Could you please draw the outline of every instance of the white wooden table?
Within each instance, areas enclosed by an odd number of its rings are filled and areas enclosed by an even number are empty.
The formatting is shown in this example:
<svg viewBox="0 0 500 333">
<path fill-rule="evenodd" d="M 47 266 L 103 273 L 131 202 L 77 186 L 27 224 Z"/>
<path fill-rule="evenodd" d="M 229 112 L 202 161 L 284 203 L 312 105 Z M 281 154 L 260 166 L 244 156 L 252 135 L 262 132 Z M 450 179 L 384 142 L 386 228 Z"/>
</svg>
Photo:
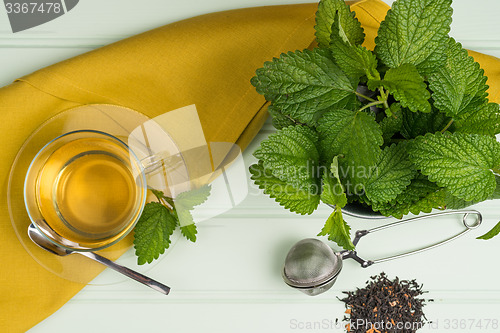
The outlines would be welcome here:
<svg viewBox="0 0 500 333">
<path fill-rule="evenodd" d="M 344 270 L 332 290 L 317 297 L 308 297 L 286 286 L 280 276 L 284 258 L 291 245 L 302 238 L 316 236 L 329 213 L 328 207 L 322 207 L 311 216 L 303 217 L 286 212 L 270 199 L 251 187 L 250 194 L 241 205 L 225 214 L 199 224 L 199 237 L 195 245 L 180 239 L 160 263 L 148 272 L 150 276 L 167 283 L 174 288 L 167 298 L 131 281 L 102 286 L 90 284 L 57 312 L 35 327 L 29 332 L 64 332 L 70 327 L 72 332 L 253 332 L 342 332 L 335 325 L 335 318 L 343 318 L 343 304 L 336 299 L 342 291 L 362 287 L 369 276 L 385 271 L 391 277 L 416 278 L 436 301 L 426 306 L 426 314 L 435 324 L 422 330 L 437 332 L 455 331 L 472 332 L 500 331 L 500 302 L 499 269 L 497 255 L 500 251 L 500 238 L 485 242 L 474 239 L 495 224 L 500 218 L 499 202 L 476 206 L 484 215 L 484 226 L 453 243 L 433 251 L 364 269 L 350 261 L 345 262 Z M 44 25 L 15 34 L 10 31 L 5 11 L 0 9 L 0 84 L 4 85 L 39 68 L 118 40 L 177 20 L 205 13 L 241 7 L 305 2 L 300 0 L 235 0 L 229 1 L 167 0 L 134 1 L 130 0 L 85 0 L 66 15 Z M 500 57 L 500 28 L 498 24 L 500 0 L 455 0 L 452 30 L 451 34 L 467 48 Z M 456 218 L 440 218 L 368 238 L 361 243 L 358 251 L 368 257 L 392 253 L 401 247 L 411 249 L 451 235 L 461 228 Z M 251 155 L 262 139 L 273 131 L 268 122 L 244 154 L 247 166 L 255 161 Z M 349 218 L 353 229 L 370 228 L 383 222 L 363 221 Z M 409 235 L 393 243 L 388 240 L 397 234 Z M 470 329 L 469 325 L 480 323 L 484 326 Z M 486 320 L 493 320 L 496 326 L 491 321 L 485 329 Z"/>
</svg>

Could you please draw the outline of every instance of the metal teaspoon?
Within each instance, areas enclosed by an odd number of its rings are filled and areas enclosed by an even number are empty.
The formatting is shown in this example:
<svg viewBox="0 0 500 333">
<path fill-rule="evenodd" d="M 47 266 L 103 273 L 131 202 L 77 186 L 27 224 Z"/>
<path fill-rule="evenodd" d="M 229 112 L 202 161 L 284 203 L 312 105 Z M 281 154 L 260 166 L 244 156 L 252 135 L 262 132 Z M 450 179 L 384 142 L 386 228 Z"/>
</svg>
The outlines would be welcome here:
<svg viewBox="0 0 500 333">
<path fill-rule="evenodd" d="M 143 284 L 163 294 L 168 295 L 170 291 L 170 287 L 166 286 L 161 283 L 150 278 L 135 271 L 115 263 L 112 261 L 93 252 L 76 252 L 60 247 L 46 239 L 36 227 L 32 223 L 28 228 L 28 236 L 33 242 L 41 248 L 53 254 L 60 256 L 64 256 L 76 253 L 96 261 L 118 272 Z"/>
</svg>

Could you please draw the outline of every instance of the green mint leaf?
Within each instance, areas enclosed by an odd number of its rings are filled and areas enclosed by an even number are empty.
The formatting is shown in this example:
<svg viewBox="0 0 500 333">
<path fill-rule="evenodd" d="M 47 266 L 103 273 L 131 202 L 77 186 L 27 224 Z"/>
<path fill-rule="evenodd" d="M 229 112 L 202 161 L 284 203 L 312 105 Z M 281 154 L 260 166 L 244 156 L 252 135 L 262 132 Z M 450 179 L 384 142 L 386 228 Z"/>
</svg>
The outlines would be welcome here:
<svg viewBox="0 0 500 333">
<path fill-rule="evenodd" d="M 433 92 L 434 106 L 447 115 L 455 119 L 459 119 L 465 115 L 475 113 L 478 108 L 487 103 L 487 95 L 486 91 L 488 87 L 486 83 L 487 78 L 484 76 L 484 72 L 480 67 L 461 45 L 452 38 L 448 38 L 447 43 L 448 47 L 447 52 L 447 59 L 445 65 L 437 69 L 435 73 L 429 77 L 429 87 Z"/>
<path fill-rule="evenodd" d="M 351 45 L 359 45 L 363 43 L 365 35 L 360 23 L 355 17 L 355 13 L 350 11 L 350 7 L 342 0 L 321 0 L 318 6 L 318 10 L 316 14 L 316 20 L 315 33 L 318 44 L 321 47 L 328 47 L 330 42 L 330 38 L 332 31 L 332 26 L 335 20 L 335 16 L 338 15 L 339 19 L 337 20 L 340 24 L 342 30 L 345 35 L 345 37 Z"/>
<path fill-rule="evenodd" d="M 172 199 L 172 198 L 166 196 L 162 191 L 150 188 L 149 189 L 155 196 L 158 200 L 159 201 L 163 200 L 167 202 L 170 206 L 172 208 L 174 207 L 174 203 Z"/>
<path fill-rule="evenodd" d="M 192 242 L 196 242 L 196 239 L 197 229 L 195 224 L 191 224 L 183 226 L 180 227 L 181 233 L 182 235 Z"/>
<path fill-rule="evenodd" d="M 340 179 L 339 171 L 338 156 L 335 156 L 332 163 L 329 171 L 325 171 L 323 175 L 322 182 L 322 187 L 321 200 L 325 203 L 330 205 L 339 206 L 340 208 L 344 207 L 347 203 L 347 197 L 346 195 Z"/>
<path fill-rule="evenodd" d="M 262 94 L 285 114 L 302 123 L 313 126 L 324 111 L 338 103 L 342 103 L 355 93 L 357 87 L 333 61 L 329 50 L 316 48 L 312 51 L 308 50 L 292 52 L 284 54 L 270 62 L 266 62 L 263 68 L 258 69 L 255 76 L 251 81 L 258 93 Z"/>
<path fill-rule="evenodd" d="M 344 73 L 346 73 L 350 78 L 354 78 L 355 82 L 365 74 L 370 79 L 380 79 L 380 75 L 377 70 L 377 60 L 375 54 L 364 47 L 357 45 L 352 45 L 343 38 L 344 34 L 342 28 L 338 23 L 338 16 L 335 16 L 335 21 L 332 27 L 332 32 L 330 44 L 330 49 L 336 63 Z"/>
<path fill-rule="evenodd" d="M 481 236 L 477 237 L 477 239 L 488 240 L 500 234 L 500 222 L 498 222 L 490 231 L 485 234 Z"/>
<path fill-rule="evenodd" d="M 329 241 L 334 241 L 338 245 L 346 250 L 354 250 L 355 247 L 351 240 L 350 235 L 350 229 L 349 225 L 345 222 L 342 216 L 341 208 L 338 206 L 336 206 L 332 214 L 330 215 L 321 231 L 317 236 L 328 236 Z"/>
<path fill-rule="evenodd" d="M 310 214 L 318 207 L 320 200 L 320 196 L 316 194 L 311 194 L 309 191 L 299 190 L 293 187 L 288 183 L 277 178 L 268 170 L 264 168 L 262 161 L 257 164 L 253 164 L 250 168 L 251 178 L 260 189 L 263 189 L 264 193 L 268 195 L 285 208 L 293 212 L 304 215 L 305 214 Z"/>
<path fill-rule="evenodd" d="M 400 103 L 393 103 L 390 107 L 390 116 L 387 116 L 381 120 L 379 124 L 382 131 L 383 135 L 384 142 L 388 142 L 395 134 L 401 131 L 403 123 L 403 112 Z"/>
<path fill-rule="evenodd" d="M 181 233 L 190 241 L 195 242 L 197 231 L 192 213 L 193 207 L 200 205 L 206 201 L 210 195 L 211 191 L 211 185 L 203 185 L 203 186 L 186 191 L 178 194 L 174 200 L 175 212 L 178 218 L 181 229 Z"/>
<path fill-rule="evenodd" d="M 272 118 L 272 126 L 279 130 L 280 129 L 291 126 L 296 125 L 296 123 L 291 117 L 284 114 L 282 112 L 280 109 L 273 105 L 271 105 L 267 108 L 269 113 Z"/>
<path fill-rule="evenodd" d="M 401 112 L 402 108 L 401 104 L 399 103 L 393 103 L 388 107 L 390 108 L 385 110 L 385 114 L 388 116 L 392 116 L 393 114 L 397 114 Z"/>
<path fill-rule="evenodd" d="M 154 189 L 150 189 L 150 190 L 158 199 L 163 198 L 165 197 L 164 193 L 162 191 Z"/>
<path fill-rule="evenodd" d="M 439 132 L 435 134 L 428 134 L 423 137 L 417 137 L 409 146 L 410 159 L 424 175 L 428 176 L 430 180 L 445 188 L 451 194 L 466 201 L 482 201 L 488 198 L 494 191 L 496 187 L 496 181 L 492 169 L 500 167 L 500 143 L 492 137 L 473 134 L 456 133 L 452 134 L 448 133 L 443 134 Z"/>
<path fill-rule="evenodd" d="M 396 68 L 406 63 L 416 66 L 420 73 L 424 75 L 430 74 L 440 67 L 444 65 L 446 58 L 446 43 L 452 18 L 451 0 L 399 0 L 394 2 L 392 8 L 388 12 L 378 31 L 378 35 L 375 40 L 376 44 L 375 51 L 384 64 L 392 68 Z"/>
<path fill-rule="evenodd" d="M 364 179 L 368 176 L 370 168 L 376 163 L 381 152 L 380 146 L 383 144 L 382 132 L 374 117 L 364 112 L 356 112 L 345 110 L 334 110 L 325 114 L 321 119 L 317 128 L 320 138 L 319 147 L 323 161 L 332 161 L 335 156 L 343 155 L 339 162 L 339 166 L 347 195 L 357 194 L 363 191 L 363 185 Z"/>
<path fill-rule="evenodd" d="M 367 198 L 372 202 L 388 202 L 394 199 L 406 189 L 410 184 L 416 173 L 414 166 L 410 161 L 406 150 L 407 142 L 402 142 L 385 148 L 380 156 L 378 161 L 375 166 L 371 171 L 370 175 L 365 183 L 365 190 Z"/>
<path fill-rule="evenodd" d="M 194 220 L 191 213 L 195 206 L 201 205 L 203 203 L 207 200 L 210 194 L 211 190 L 211 185 L 203 185 L 203 186 L 186 191 L 178 194 L 174 200 L 175 210 L 179 220 L 180 226 L 187 226 L 193 224 Z"/>
<path fill-rule="evenodd" d="M 446 210 L 445 199 L 445 189 L 440 189 L 425 196 L 410 206 L 410 213 L 417 215 L 421 213 L 430 213 L 433 209 Z"/>
<path fill-rule="evenodd" d="M 446 208 L 449 209 L 463 209 L 478 203 L 478 201 L 468 201 L 461 199 L 458 198 L 452 195 L 448 192 L 446 190 L 445 195 L 445 200 Z"/>
<path fill-rule="evenodd" d="M 383 144 L 382 132 L 374 117 L 363 112 L 355 112 L 347 110 L 334 110 L 326 113 L 321 119 L 317 128 L 318 133 L 320 138 L 319 147 L 322 156 L 325 161 L 332 161 L 335 156 L 343 155 L 345 160 L 351 161 L 358 166 L 367 167 L 374 165 L 378 159 L 381 152 L 380 146 Z"/>
<path fill-rule="evenodd" d="M 196 206 L 200 205 L 205 202 L 208 198 L 210 194 L 211 190 L 211 185 L 204 185 L 197 188 L 195 188 L 178 194 L 174 201 L 175 207 L 178 212 L 181 210 L 192 210 Z"/>
<path fill-rule="evenodd" d="M 426 113 L 431 112 L 431 106 L 429 102 L 430 94 L 425 83 L 423 78 L 419 73 L 414 65 L 408 64 L 404 64 L 398 67 L 389 69 L 386 73 L 383 80 L 368 80 L 368 86 L 372 91 L 381 85 L 385 87 L 403 107 L 407 107 L 414 112 L 420 111 Z"/>
<path fill-rule="evenodd" d="M 314 193 L 318 190 L 319 180 L 315 173 L 315 167 L 319 158 L 319 154 L 316 148 L 315 144 L 317 140 L 317 136 L 315 132 L 309 128 L 302 126 L 292 126 L 282 129 L 270 135 L 267 140 L 262 141 L 260 148 L 254 152 L 254 156 L 263 161 L 263 165 L 265 169 L 271 171 L 274 176 L 298 189 L 300 189 Z"/>
<path fill-rule="evenodd" d="M 398 195 L 395 201 L 401 203 L 413 203 L 429 194 L 437 191 L 442 189 L 434 183 L 429 181 L 427 177 L 419 173 L 418 173 L 414 179 L 412 179 L 411 183 L 405 191 Z"/>
<path fill-rule="evenodd" d="M 401 134 L 408 139 L 413 139 L 419 136 L 424 135 L 427 133 L 435 133 L 440 131 L 445 128 L 451 119 L 436 109 L 434 107 L 430 113 L 412 112 L 406 109 L 403 109 L 403 121 L 401 130 Z"/>
<path fill-rule="evenodd" d="M 143 212 L 134 229 L 134 243 L 135 253 L 138 258 L 138 264 L 140 265 L 151 262 L 159 257 L 170 245 L 170 238 L 177 225 L 177 220 L 175 217 L 166 207 L 159 203 L 155 202 L 152 202 L 145 205 Z"/>
<path fill-rule="evenodd" d="M 339 156 L 335 156 L 333 159 L 332 163 L 330 165 L 330 171 L 333 177 L 335 177 L 340 183 L 340 174 L 339 161 L 338 163 Z"/>
<path fill-rule="evenodd" d="M 488 199 L 491 200 L 495 200 L 500 199 L 500 176 L 496 175 L 495 174 L 496 186 L 496 187 L 493 193 Z"/>
<path fill-rule="evenodd" d="M 500 112 L 499 105 L 495 103 L 490 103 L 486 104 L 483 104 L 474 111 L 463 115 L 461 119 L 456 121 L 456 131 L 461 132 L 488 135 L 492 136 L 500 133 Z"/>
<path fill-rule="evenodd" d="M 375 211 L 378 211 L 385 216 L 391 216 L 400 219 L 404 216 L 410 213 L 417 215 L 421 213 L 430 213 L 434 209 L 443 210 L 447 208 L 445 205 L 445 191 L 443 189 L 430 193 L 423 197 L 413 202 L 403 202 L 393 201 L 389 203 L 379 204 L 379 205 Z"/>
<path fill-rule="evenodd" d="M 357 80 L 362 76 L 365 75 L 370 79 L 379 79 L 380 75 L 377 70 L 377 61 L 375 55 L 369 50 L 362 46 L 349 46 L 345 44 L 340 44 L 343 42 L 339 41 L 336 43 L 332 43 L 331 46 L 332 54 L 336 63 L 348 76 Z"/>
<path fill-rule="evenodd" d="M 361 104 L 362 104 L 358 98 L 354 93 L 350 95 L 333 105 L 332 106 L 329 110 L 334 109 L 339 109 L 356 110 L 360 108 Z M 323 112 L 320 114 L 322 115 L 325 113 Z"/>
<path fill-rule="evenodd" d="M 408 187 L 394 199 L 388 203 L 372 203 L 372 210 L 379 211 L 386 216 L 392 216 L 399 219 L 410 213 L 417 215 L 421 213 L 430 213 L 434 209 L 445 209 L 445 192 L 434 183 L 430 182 L 425 176 L 418 174 Z"/>
<path fill-rule="evenodd" d="M 195 223 L 191 210 L 182 207 L 179 209 L 174 210 L 180 225 L 181 233 L 184 236 L 190 241 L 195 242 L 196 240 L 197 229 Z"/>
<path fill-rule="evenodd" d="M 446 204 L 446 208 L 451 209 L 461 209 L 469 207 L 476 204 L 480 203 L 482 201 L 466 201 L 462 199 L 460 199 L 454 196 L 447 192 L 446 193 L 445 200 Z M 496 187 L 493 193 L 487 200 L 495 200 L 500 199 L 500 176 L 495 175 L 496 185 Z"/>
</svg>

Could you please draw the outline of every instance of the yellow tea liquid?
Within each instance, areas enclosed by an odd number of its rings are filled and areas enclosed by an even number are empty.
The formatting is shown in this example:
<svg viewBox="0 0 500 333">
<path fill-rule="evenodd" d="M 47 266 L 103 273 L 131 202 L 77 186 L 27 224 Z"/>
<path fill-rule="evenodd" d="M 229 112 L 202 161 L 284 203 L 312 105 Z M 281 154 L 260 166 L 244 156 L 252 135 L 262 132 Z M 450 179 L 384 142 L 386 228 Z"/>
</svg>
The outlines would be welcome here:
<svg viewBox="0 0 500 333">
<path fill-rule="evenodd" d="M 41 170 L 37 180 L 38 206 L 48 225 L 58 234 L 64 238 L 77 242 L 81 242 L 89 244 L 117 234 L 131 223 L 137 210 L 137 191 L 134 177 L 130 165 L 128 150 L 123 146 L 113 141 L 100 138 L 82 138 L 67 143 L 51 154 Z"/>
</svg>

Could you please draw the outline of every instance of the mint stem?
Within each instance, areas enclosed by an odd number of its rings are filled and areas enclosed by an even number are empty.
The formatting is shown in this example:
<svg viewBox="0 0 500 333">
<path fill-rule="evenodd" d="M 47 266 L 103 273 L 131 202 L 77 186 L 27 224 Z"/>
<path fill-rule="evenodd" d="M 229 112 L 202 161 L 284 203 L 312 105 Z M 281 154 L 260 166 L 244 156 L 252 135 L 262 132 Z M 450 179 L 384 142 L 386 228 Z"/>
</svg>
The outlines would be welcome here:
<svg viewBox="0 0 500 333">
<path fill-rule="evenodd" d="M 448 124 L 447 124 L 443 130 L 441 130 L 441 133 L 444 133 L 448 128 L 449 130 L 449 127 L 453 124 L 454 120 L 452 119 L 451 119 Z"/>
<path fill-rule="evenodd" d="M 365 105 L 365 106 L 358 110 L 358 112 L 359 112 L 372 106 L 383 104 L 387 103 L 385 102 L 387 101 L 375 101 L 373 102 Z"/>
<path fill-rule="evenodd" d="M 167 197 L 161 192 L 156 190 L 150 189 L 151 191 L 155 196 L 160 204 L 164 205 L 169 211 L 173 212 L 174 204 L 173 200 L 171 198 Z"/>
<path fill-rule="evenodd" d="M 159 194 L 159 192 L 155 190 L 151 190 L 151 191 L 155 196 L 157 199 L 160 204 L 161 202 L 161 198 L 162 200 L 161 194 Z"/>
<path fill-rule="evenodd" d="M 289 120 L 293 122 L 297 125 L 305 126 L 308 124 L 302 123 L 294 119 L 288 115 L 285 115 L 285 117 L 289 119 Z"/>
<path fill-rule="evenodd" d="M 380 86 L 379 91 L 381 95 L 382 100 L 384 103 L 384 105 L 385 109 L 389 109 L 389 106 L 387 102 L 388 98 L 388 92 L 387 94 L 382 86 L 381 88 Z"/>
<path fill-rule="evenodd" d="M 376 102 L 376 100 L 367 96 L 356 91 L 355 92 L 356 95 L 365 99 L 372 102 Z"/>
</svg>

